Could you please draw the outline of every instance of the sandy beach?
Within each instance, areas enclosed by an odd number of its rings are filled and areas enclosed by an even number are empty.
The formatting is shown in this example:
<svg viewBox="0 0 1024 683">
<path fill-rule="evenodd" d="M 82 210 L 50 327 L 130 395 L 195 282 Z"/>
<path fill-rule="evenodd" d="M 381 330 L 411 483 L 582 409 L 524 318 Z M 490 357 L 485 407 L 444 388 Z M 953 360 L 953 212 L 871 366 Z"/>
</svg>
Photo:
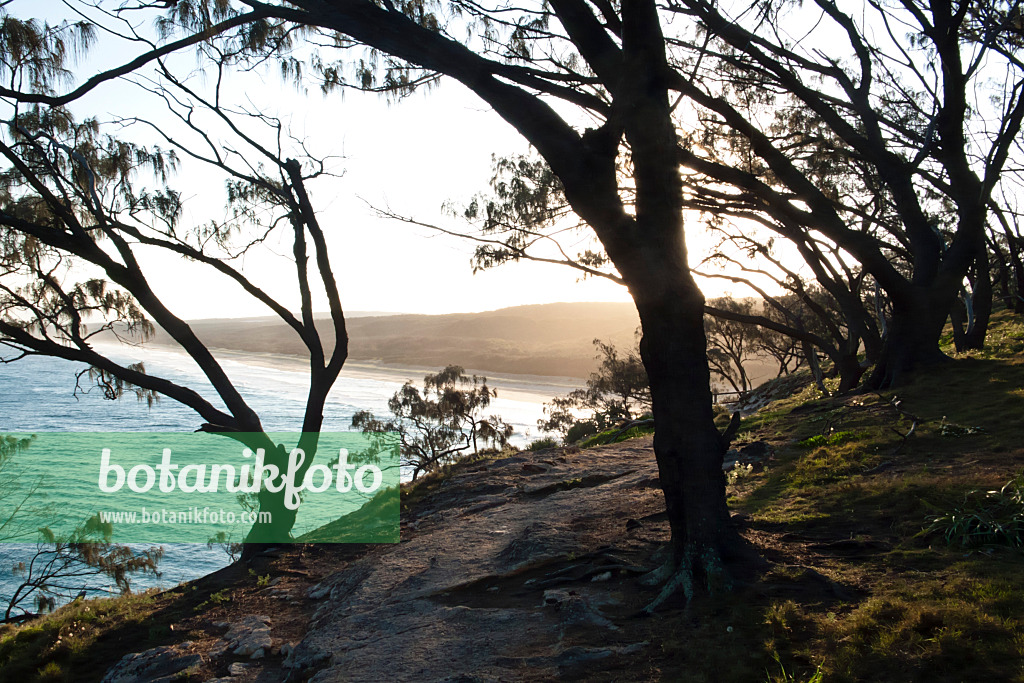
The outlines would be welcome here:
<svg viewBox="0 0 1024 683">
<path fill-rule="evenodd" d="M 584 380 L 573 377 L 496 373 L 466 368 L 466 374 L 485 377 L 489 386 L 498 390 L 500 396 L 511 400 L 543 403 L 551 400 L 553 396 L 562 395 L 584 384 Z M 423 366 L 398 365 L 359 360 L 347 360 L 338 381 L 342 383 L 348 378 L 403 383 L 409 379 L 421 385 L 424 376 L 442 369 Z M 308 363 L 299 356 L 286 354 L 247 352 L 221 348 L 210 348 L 218 360 L 292 373 L 307 373 Z M 138 352 L 141 357 L 147 355 L 147 350 L 179 355 L 184 361 L 187 357 L 180 348 L 174 345 L 149 342 L 140 347 L 118 344 L 112 341 L 105 341 L 96 344 L 97 348 L 116 349 L 122 354 Z"/>
</svg>

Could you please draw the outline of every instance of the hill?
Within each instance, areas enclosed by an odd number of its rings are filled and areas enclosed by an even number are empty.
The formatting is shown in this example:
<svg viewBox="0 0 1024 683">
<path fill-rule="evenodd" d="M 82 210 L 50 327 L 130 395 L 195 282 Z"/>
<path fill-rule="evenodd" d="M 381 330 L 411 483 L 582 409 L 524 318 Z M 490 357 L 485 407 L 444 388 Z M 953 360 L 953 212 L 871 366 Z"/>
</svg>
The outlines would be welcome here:
<svg viewBox="0 0 1024 683">
<path fill-rule="evenodd" d="M 595 368 L 593 341 L 596 337 L 623 347 L 632 344 L 639 321 L 634 306 L 628 303 L 558 303 L 520 306 L 485 312 L 436 315 L 407 314 L 356 316 L 347 319 L 350 359 L 404 366 L 442 367 L 449 364 L 457 364 L 469 369 L 497 373 L 585 377 Z M 274 318 L 249 318 L 245 319 L 212 319 L 191 321 L 190 325 L 210 347 L 244 352 L 303 355 L 304 350 L 291 329 Z M 326 320 L 318 325 L 327 345 L 333 345 L 333 331 Z M 154 341 L 160 343 L 170 341 L 161 330 Z"/>
</svg>

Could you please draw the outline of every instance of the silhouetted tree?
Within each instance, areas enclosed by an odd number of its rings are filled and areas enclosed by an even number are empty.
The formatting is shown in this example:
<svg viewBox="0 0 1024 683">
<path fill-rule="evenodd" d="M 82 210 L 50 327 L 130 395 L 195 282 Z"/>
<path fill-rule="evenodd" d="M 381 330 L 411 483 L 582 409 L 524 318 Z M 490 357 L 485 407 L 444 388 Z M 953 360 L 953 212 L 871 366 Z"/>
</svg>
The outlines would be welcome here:
<svg viewBox="0 0 1024 683">
<path fill-rule="evenodd" d="M 296 157 L 286 157 L 283 124 L 272 118 L 229 109 L 221 97 L 221 80 L 206 97 L 165 69 L 163 82 L 146 87 L 167 102 L 169 115 L 181 125 L 121 119 L 118 126 L 146 125 L 165 137 L 166 147 L 140 145 L 113 136 L 95 119 L 78 120 L 65 107 L 25 103 L 48 95 L 66 74 L 71 54 L 90 46 L 94 28 L 85 22 L 55 26 L 9 17 L 5 6 L 0 31 L 6 60 L 0 68 L 9 87 L 0 94 L 6 113 L 0 138 L 0 156 L 6 164 L 0 171 L 0 348 L 7 349 L 3 363 L 38 354 L 87 364 L 89 377 L 111 400 L 129 391 L 149 400 L 160 394 L 191 408 L 205 421 L 199 430 L 222 434 L 267 452 L 267 460 L 285 471 L 285 449 L 266 435 L 260 419 L 207 346 L 156 292 L 138 253 L 153 249 L 200 265 L 227 278 L 285 322 L 305 344 L 310 359 L 309 384 L 298 447 L 307 453 L 299 478 L 312 463 L 323 418 L 324 402 L 345 361 L 347 349 L 344 315 L 323 232 L 308 195 L 306 182 L 326 173 L 323 161 L 310 156 L 296 143 Z M 223 409 L 181 382 L 149 373 L 142 364 L 123 364 L 97 349 L 93 341 L 107 334 L 135 341 L 147 338 L 157 324 L 199 367 L 223 404 Z M 181 225 L 183 199 L 166 184 L 178 165 L 182 154 L 222 172 L 227 187 L 229 219 L 193 227 Z M 282 231 L 291 243 L 300 308 L 297 315 L 269 294 L 238 263 L 251 247 Z M 272 523 L 257 522 L 247 538 L 252 544 L 290 531 L 296 514 L 284 506 L 284 494 L 263 490 L 258 497 L 261 510 L 272 512 Z M 329 303 L 335 348 L 327 350 L 313 319 L 313 293 L 318 283 Z M 139 186 L 146 172 L 158 183 L 155 190 Z M 261 125 L 274 141 L 269 147 L 259 140 Z M 33 96 L 17 94 L 13 88 L 26 88 Z M 234 119 L 246 119 L 244 131 Z"/>
<path fill-rule="evenodd" d="M 398 434 L 403 465 L 411 468 L 413 481 L 421 474 L 450 463 L 467 452 L 478 453 L 480 444 L 504 447 L 514 428 L 495 415 L 484 416 L 482 412 L 497 394 L 487 386 L 486 378 L 465 375 L 462 367 L 451 365 L 437 373 L 425 376 L 422 393 L 410 380 L 387 402 L 392 418 L 376 418 L 371 411 L 358 411 L 352 418 L 352 427 L 368 434 Z"/>
<path fill-rule="evenodd" d="M 598 369 L 589 376 L 585 387 L 573 390 L 565 396 L 555 398 L 544 406 L 545 418 L 538 420 L 538 429 L 547 432 L 561 432 L 568 442 L 570 431 L 582 422 L 593 424 L 593 431 L 607 429 L 623 421 L 632 421 L 651 410 L 651 397 L 648 379 L 637 347 L 622 353 L 611 344 L 595 338 L 593 342 L 598 351 L 596 358 L 600 361 Z M 588 413 L 585 417 L 578 417 L 581 411 Z M 576 433 L 582 431 L 577 426 Z"/>
</svg>

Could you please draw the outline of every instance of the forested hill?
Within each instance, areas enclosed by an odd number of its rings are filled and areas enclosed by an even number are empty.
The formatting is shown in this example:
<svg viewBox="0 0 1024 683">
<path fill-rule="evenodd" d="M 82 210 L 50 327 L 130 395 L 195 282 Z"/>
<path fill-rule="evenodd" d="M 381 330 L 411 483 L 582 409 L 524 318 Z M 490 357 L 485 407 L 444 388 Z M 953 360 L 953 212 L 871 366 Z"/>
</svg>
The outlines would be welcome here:
<svg viewBox="0 0 1024 683">
<path fill-rule="evenodd" d="M 623 347 L 633 344 L 635 330 L 639 323 L 635 309 L 631 303 L 558 303 L 520 306 L 484 312 L 437 315 L 400 314 L 392 315 L 349 316 L 350 360 L 433 367 L 455 364 L 485 372 L 584 377 L 597 367 L 593 342 L 596 337 Z M 274 318 L 216 319 L 193 321 L 189 323 L 208 346 L 248 352 L 306 355 L 293 330 Z M 319 323 L 328 344 L 334 341 L 328 319 Z M 155 339 L 157 343 L 170 341 L 161 331 Z"/>
</svg>

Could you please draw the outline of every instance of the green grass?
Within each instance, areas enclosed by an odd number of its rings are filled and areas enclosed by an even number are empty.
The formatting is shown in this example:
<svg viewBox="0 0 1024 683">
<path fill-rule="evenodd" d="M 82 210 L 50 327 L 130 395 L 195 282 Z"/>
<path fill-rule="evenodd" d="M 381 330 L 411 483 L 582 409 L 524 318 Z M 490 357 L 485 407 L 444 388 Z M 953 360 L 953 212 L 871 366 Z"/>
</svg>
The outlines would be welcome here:
<svg viewBox="0 0 1024 683">
<path fill-rule="evenodd" d="M 80 600 L 64 606 L 53 613 L 19 626 L 7 626 L 0 628 L 0 667 L 4 680 L 19 681 L 74 681 L 99 678 L 104 671 L 93 671 L 93 675 L 85 676 L 73 672 L 91 671 L 96 667 L 90 663 L 102 658 L 110 646 L 109 640 L 104 641 L 103 636 L 111 630 L 122 629 L 139 634 L 150 634 L 150 618 L 156 604 L 155 592 L 86 601 Z"/>
<path fill-rule="evenodd" d="M 616 428 L 603 431 L 581 442 L 578 447 L 585 449 L 597 446 L 620 442 L 654 433 L 653 427 L 643 426 L 635 426 L 623 432 L 620 429 Z"/>
<path fill-rule="evenodd" d="M 943 509 L 936 506 L 936 513 L 928 518 L 929 524 L 924 531 L 924 535 L 939 535 L 948 545 L 966 549 L 982 547 L 1006 547 L 1024 553 L 1024 472 L 997 490 L 976 490 L 968 492 L 960 504 Z"/>
<path fill-rule="evenodd" d="M 770 598 L 762 608 L 761 650 L 770 660 L 758 680 L 865 681 L 907 681 L 1024 680 L 1024 553 L 1017 552 L 1024 534 L 1024 476 L 1018 475 L 1024 442 L 1024 321 L 1002 312 L 993 318 L 991 342 L 986 351 L 954 356 L 954 361 L 919 375 L 913 384 L 893 391 L 823 399 L 809 386 L 744 421 L 741 440 L 769 440 L 777 454 L 766 470 L 736 480 L 730 489 L 730 506 L 749 515 L 752 527 L 783 539 L 775 551 L 795 565 L 809 566 L 848 590 L 849 595 L 823 597 L 802 580 L 794 598 Z M 920 420 L 914 435 L 904 440 L 913 415 Z M 766 581 L 779 580 L 778 567 Z"/>
</svg>

